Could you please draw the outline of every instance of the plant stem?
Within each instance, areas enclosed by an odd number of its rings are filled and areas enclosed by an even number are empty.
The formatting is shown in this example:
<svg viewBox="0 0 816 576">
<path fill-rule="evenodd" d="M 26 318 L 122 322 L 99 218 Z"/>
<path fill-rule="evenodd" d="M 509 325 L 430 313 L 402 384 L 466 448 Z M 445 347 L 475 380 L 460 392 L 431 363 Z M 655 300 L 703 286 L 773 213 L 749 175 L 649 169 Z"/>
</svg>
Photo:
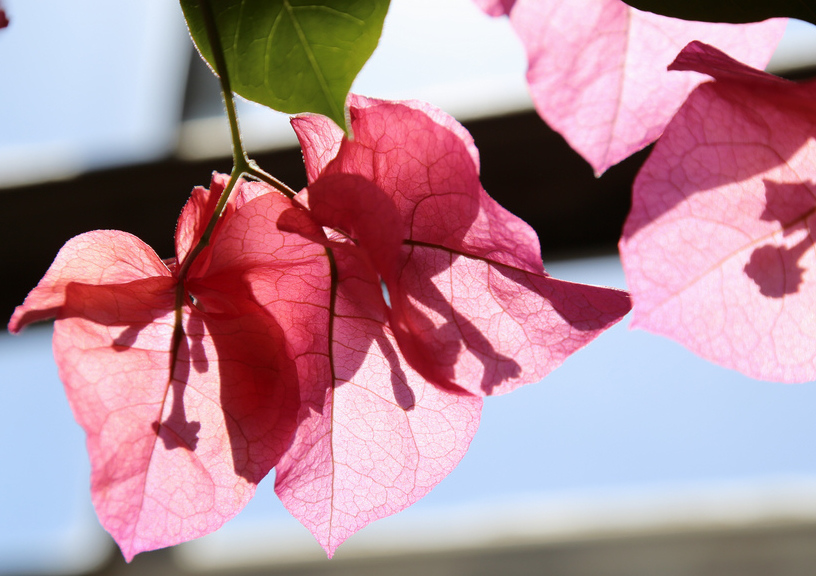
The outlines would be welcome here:
<svg viewBox="0 0 816 576">
<path fill-rule="evenodd" d="M 219 79 L 223 98 L 229 123 L 232 143 L 233 167 L 228 184 L 220 197 L 215 210 L 207 226 L 198 243 L 181 264 L 178 277 L 182 283 L 193 260 L 209 242 L 211 235 L 227 201 L 239 178 L 246 173 L 269 184 L 291 199 L 296 193 L 282 182 L 260 169 L 255 163 L 249 159 L 242 143 L 233 93 L 231 87 L 227 66 L 214 12 L 210 0 L 199 0 L 209 45 L 212 53 L 215 72 Z"/>
<path fill-rule="evenodd" d="M 220 38 L 215 17 L 210 0 L 199 0 L 208 40 L 212 52 L 216 76 L 218 76 L 229 122 L 232 141 L 233 161 L 235 168 L 242 164 L 247 166 L 249 162 L 242 144 L 235 105 L 222 44 Z"/>
<path fill-rule="evenodd" d="M 198 242 L 185 258 L 178 272 L 179 286 L 183 285 L 187 273 L 192 263 L 201 251 L 208 245 L 214 229 L 218 221 L 218 217 L 226 204 L 231 193 L 237 183 L 241 173 L 238 167 L 234 167 L 227 185 L 219 198 L 213 215 L 210 219 L 207 226 Z"/>
<path fill-rule="evenodd" d="M 205 25 L 207 37 L 213 56 L 215 71 L 220 81 L 222 94 L 229 122 L 232 140 L 233 168 L 227 185 L 221 195 L 214 211 L 199 241 L 180 264 L 180 268 L 177 276 L 179 280 L 179 294 L 183 293 L 183 287 L 187 272 L 197 256 L 209 243 L 213 231 L 234 188 L 240 176 L 250 171 L 250 162 L 247 156 L 241 140 L 234 100 L 222 46 L 210 0 L 199 0 L 199 4 Z"/>
<path fill-rule="evenodd" d="M 294 190 L 289 187 L 284 183 L 273 176 L 264 171 L 256 165 L 254 161 L 249 160 L 249 168 L 246 173 L 266 183 L 275 188 L 283 194 L 291 199 L 297 194 Z"/>
<path fill-rule="evenodd" d="M 207 37 L 212 53 L 215 72 L 218 77 L 229 123 L 232 143 L 233 166 L 229 180 L 220 197 L 203 233 L 196 244 L 179 265 L 175 298 L 175 318 L 171 349 L 171 380 L 180 344 L 185 335 L 183 325 L 183 305 L 187 298 L 186 277 L 195 259 L 209 244 L 214 230 L 231 194 L 242 175 L 247 174 L 267 183 L 288 197 L 293 198 L 296 193 L 288 186 L 259 168 L 255 162 L 249 159 L 242 143 L 233 93 L 231 87 L 225 58 L 215 17 L 210 0 L 198 0 L 205 25 Z"/>
<path fill-rule="evenodd" d="M 232 143 L 233 167 L 229 182 L 222 193 L 208 224 L 197 244 L 188 254 L 181 266 L 178 276 L 181 287 L 192 263 L 200 252 L 208 245 L 215 226 L 239 178 L 244 174 L 248 174 L 268 183 L 288 197 L 294 197 L 295 193 L 286 185 L 262 170 L 249 158 L 242 143 L 233 93 L 231 87 L 227 66 L 214 12 L 210 0 L 198 0 L 204 22 L 208 41 L 212 54 L 215 72 L 218 77 L 229 123 Z"/>
</svg>

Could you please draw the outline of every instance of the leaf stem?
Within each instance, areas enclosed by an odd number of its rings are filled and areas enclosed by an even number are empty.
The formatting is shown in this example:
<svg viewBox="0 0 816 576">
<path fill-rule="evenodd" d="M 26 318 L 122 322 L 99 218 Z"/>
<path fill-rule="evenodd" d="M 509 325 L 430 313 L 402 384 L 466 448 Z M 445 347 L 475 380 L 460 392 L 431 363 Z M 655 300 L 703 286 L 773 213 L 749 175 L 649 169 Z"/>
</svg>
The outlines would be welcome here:
<svg viewBox="0 0 816 576">
<path fill-rule="evenodd" d="M 296 193 L 288 186 L 259 168 L 255 162 L 249 159 L 241 139 L 234 96 L 232 90 L 224 52 L 217 26 L 216 18 L 210 0 L 198 0 L 204 22 L 208 41 L 212 52 L 214 68 L 219 81 L 229 123 L 232 144 L 233 166 L 229 182 L 222 193 L 208 224 L 197 244 L 187 255 L 178 273 L 179 285 L 182 286 L 192 263 L 200 252 L 208 245 L 215 226 L 239 178 L 245 174 L 249 175 L 267 183 L 289 198 L 293 198 Z"/>
<path fill-rule="evenodd" d="M 269 184 L 285 195 L 291 198 L 295 196 L 296 192 L 279 180 L 259 168 L 254 161 L 250 160 L 242 143 L 234 99 L 223 49 L 218 31 L 215 17 L 210 0 L 200 0 L 203 18 L 205 23 L 208 41 L 212 51 L 216 75 L 219 79 L 231 133 L 234 173 L 239 177 L 245 173 Z"/>
<path fill-rule="evenodd" d="M 196 245 L 187 255 L 182 263 L 178 273 L 179 285 L 182 286 L 187 273 L 192 263 L 201 251 L 208 245 L 214 229 L 218 221 L 217 215 L 220 215 L 239 179 L 241 174 L 238 167 L 234 167 L 227 185 L 219 198 L 213 215 L 210 219 L 207 226 Z"/>
<path fill-rule="evenodd" d="M 333 388 L 336 384 L 336 377 L 333 351 L 335 310 L 337 295 L 337 288 L 339 281 L 337 265 L 332 249 L 327 246 L 326 251 L 327 258 L 330 266 L 331 288 L 329 310 L 328 343 L 328 354 L 330 362 L 332 383 Z M 334 408 L 334 404 L 332 404 L 332 411 Z"/>
<path fill-rule="evenodd" d="M 249 167 L 246 173 L 266 183 L 275 188 L 290 199 L 295 197 L 297 193 L 284 183 L 263 170 L 253 161 L 249 159 Z"/>
<path fill-rule="evenodd" d="M 207 37 L 212 53 L 215 72 L 220 81 L 221 89 L 229 122 L 232 141 L 233 162 L 235 167 L 249 162 L 241 140 L 234 99 L 223 49 L 215 17 L 210 0 L 200 0 L 200 6 L 206 30 Z"/>
<path fill-rule="evenodd" d="M 249 172 L 250 164 L 241 140 L 234 99 L 231 87 L 222 45 L 218 31 L 215 17 L 210 0 L 199 0 L 199 5 L 205 25 L 207 37 L 213 56 L 215 72 L 219 79 L 229 124 L 232 141 L 233 167 L 228 184 L 223 191 L 205 229 L 197 243 L 180 264 L 180 268 L 177 276 L 179 280 L 179 294 L 183 294 L 186 275 L 192 263 L 198 255 L 209 243 L 212 233 L 235 186 L 242 174 Z"/>
<path fill-rule="evenodd" d="M 265 182 L 289 198 L 293 198 L 296 193 L 288 186 L 259 168 L 255 162 L 249 159 L 242 142 L 233 93 L 231 87 L 227 67 L 214 12 L 210 0 L 198 0 L 206 29 L 207 39 L 212 52 L 215 72 L 220 82 L 222 95 L 229 123 L 232 145 L 233 166 L 230 177 L 202 234 L 198 241 L 179 265 L 175 297 L 175 308 L 174 327 L 171 345 L 171 355 L 170 378 L 172 379 L 181 341 L 185 337 L 182 308 L 187 297 L 185 283 L 187 274 L 197 257 L 209 244 L 214 230 L 239 179 L 246 174 Z"/>
</svg>

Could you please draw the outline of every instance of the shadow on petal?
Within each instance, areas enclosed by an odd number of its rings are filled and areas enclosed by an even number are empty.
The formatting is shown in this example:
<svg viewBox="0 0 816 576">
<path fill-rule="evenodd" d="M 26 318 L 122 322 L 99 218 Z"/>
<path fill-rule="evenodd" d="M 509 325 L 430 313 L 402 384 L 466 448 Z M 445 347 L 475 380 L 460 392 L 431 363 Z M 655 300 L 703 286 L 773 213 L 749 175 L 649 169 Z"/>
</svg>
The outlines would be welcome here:
<svg viewBox="0 0 816 576">
<path fill-rule="evenodd" d="M 273 317 L 251 299 L 247 289 L 237 284 L 221 298 L 229 298 L 235 313 L 201 314 L 197 316 L 215 347 L 220 384 L 220 402 L 229 436 L 234 472 L 248 481 L 256 484 L 267 475 L 290 445 L 296 428 L 300 403 L 300 393 L 295 362 L 287 355 L 283 330 Z"/>
<path fill-rule="evenodd" d="M 781 298 L 798 292 L 803 282 L 804 269 L 798 262 L 815 244 L 806 223 L 816 210 L 816 198 L 813 191 L 814 187 L 813 183 L 780 183 L 764 180 L 765 188 L 766 206 L 759 219 L 768 222 L 778 222 L 785 238 L 805 229 L 806 235 L 796 244 L 792 246 L 766 244 L 755 249 L 743 269 L 745 274 L 754 281 L 763 296 L 774 298 Z"/>
</svg>

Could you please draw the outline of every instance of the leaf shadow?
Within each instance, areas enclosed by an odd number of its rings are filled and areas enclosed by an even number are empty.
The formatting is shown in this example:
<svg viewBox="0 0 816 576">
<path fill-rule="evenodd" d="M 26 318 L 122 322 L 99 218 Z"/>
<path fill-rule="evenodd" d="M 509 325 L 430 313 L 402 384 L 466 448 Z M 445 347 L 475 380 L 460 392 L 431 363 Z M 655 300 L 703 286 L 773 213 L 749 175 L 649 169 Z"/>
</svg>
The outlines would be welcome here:
<svg viewBox="0 0 816 576">
<path fill-rule="evenodd" d="M 337 385 L 342 386 L 345 380 L 351 381 L 358 373 L 368 355 L 372 345 L 376 344 L 389 367 L 391 389 L 395 404 L 405 411 L 413 410 L 416 404 L 416 397 L 409 383 L 408 377 L 400 364 L 399 356 L 385 330 L 388 323 L 388 306 L 381 286 L 379 277 L 364 254 L 353 245 L 336 245 L 332 248 L 337 266 L 337 280 L 336 316 L 334 325 L 340 334 L 344 327 L 338 324 L 346 319 L 356 324 L 353 334 L 353 353 L 343 354 L 342 367 L 338 366 Z M 350 346 L 351 338 L 344 345 Z"/>
<path fill-rule="evenodd" d="M 175 355 L 171 352 L 168 372 L 170 376 L 168 392 L 171 396 L 171 411 L 163 421 L 155 420 L 151 425 L 152 429 L 163 442 L 166 450 L 172 450 L 178 448 L 183 448 L 191 452 L 195 452 L 198 442 L 198 434 L 201 429 L 201 423 L 197 421 L 188 421 L 184 405 L 184 394 L 189 381 L 191 365 L 201 360 L 203 354 L 193 354 L 193 350 L 197 350 L 201 345 L 201 321 L 194 316 L 190 316 L 187 326 L 179 340 Z M 189 343 L 198 341 L 198 346 Z"/>
<path fill-rule="evenodd" d="M 161 315 L 156 313 L 162 311 L 167 315 L 172 315 L 174 307 L 175 280 L 171 277 L 151 277 L 123 284 L 90 285 L 73 283 L 66 288 L 66 304 L 61 308 L 60 318 L 77 317 L 111 328 L 124 328 L 110 343 L 111 350 L 118 354 L 146 352 L 135 348 L 139 335 L 149 326 L 154 324 Z M 167 368 L 167 393 L 172 396 L 170 412 L 163 422 L 158 418 L 151 423 L 151 428 L 168 450 L 182 448 L 192 451 L 196 450 L 201 423 L 187 420 L 184 407 L 183 398 L 189 376 L 191 356 L 187 337 L 181 337 L 177 358 L 170 356 Z"/>
<path fill-rule="evenodd" d="M 138 325 L 133 325 L 127 326 L 113 342 L 115 347 L 115 350 L 120 352 L 130 348 L 134 345 L 141 331 L 146 327 L 143 323 Z"/>
<path fill-rule="evenodd" d="M 290 444 L 297 426 L 300 403 L 300 393 L 295 362 L 286 354 L 284 331 L 274 317 L 252 299 L 245 287 L 237 281 L 223 293 L 209 293 L 207 299 L 218 298 L 217 307 L 224 311 L 216 313 L 197 312 L 192 316 L 201 326 L 200 331 L 211 338 L 217 360 L 219 389 L 219 403 L 224 417 L 234 472 L 249 482 L 257 485 L 277 463 Z M 194 359 L 203 359 L 204 349 L 203 345 L 191 347 Z M 208 302 L 202 298 L 205 309 Z M 200 360 L 193 365 L 203 364 Z"/>
<path fill-rule="evenodd" d="M 777 133 L 770 147 L 771 132 L 777 128 L 769 126 L 768 116 L 765 112 L 770 105 L 778 118 L 779 103 L 784 97 L 786 109 L 791 115 L 790 122 L 810 123 L 807 101 L 795 95 L 787 97 L 776 92 L 769 95 L 748 85 L 726 82 L 709 82 L 697 87 L 669 125 L 635 179 L 633 187 L 633 209 L 627 219 L 623 232 L 623 241 L 633 237 L 641 230 L 695 195 L 741 182 L 746 182 L 759 175 L 784 164 L 804 146 L 811 133 L 806 130 L 789 131 L 785 134 Z M 711 101 L 732 107 L 729 123 L 738 125 L 745 134 L 739 142 L 722 142 L 723 118 L 718 114 L 710 114 Z M 697 147 L 680 153 L 670 148 L 675 142 L 686 143 L 689 133 L 702 132 Z M 638 208 L 636 221 L 632 216 Z M 723 170 L 721 166 L 728 166 L 730 170 Z"/>
<path fill-rule="evenodd" d="M 373 341 L 378 344 L 389 365 L 391 377 L 390 380 L 392 391 L 397 405 L 403 410 L 407 412 L 413 410 L 416 404 L 416 397 L 412 389 L 408 383 L 407 377 L 399 362 L 398 356 L 391 342 L 386 336 L 384 331 L 382 329 L 373 337 Z"/>
<path fill-rule="evenodd" d="M 759 219 L 768 222 L 778 222 L 785 237 L 801 230 L 808 230 L 803 239 L 791 247 L 780 245 L 766 244 L 754 249 L 743 271 L 757 286 L 762 295 L 771 298 L 778 298 L 797 293 L 801 287 L 805 270 L 799 262 L 803 255 L 815 245 L 807 220 L 816 210 L 816 196 L 814 192 L 815 184 L 806 182 L 790 184 L 764 180 L 766 201 L 766 206 Z"/>
<path fill-rule="evenodd" d="M 433 276 L 453 266 L 459 255 L 451 253 L 447 266 L 435 266 L 429 274 L 413 274 L 412 282 L 404 282 L 400 285 L 407 289 L 401 297 L 402 301 L 401 309 L 409 318 L 413 336 L 419 339 L 425 355 L 432 359 L 450 381 L 454 381 L 454 367 L 464 350 L 472 354 L 484 367 L 480 387 L 486 395 L 492 394 L 495 388 L 505 381 L 518 376 L 521 372 L 521 367 L 514 359 L 499 352 L 493 344 L 473 322 L 456 308 L 431 280 Z M 409 296 L 438 315 L 442 321 L 436 323 L 410 303 Z M 409 260 L 417 248 L 411 245 L 408 256 Z"/>
<path fill-rule="evenodd" d="M 380 348 L 389 365 L 391 377 L 391 386 L 395 404 L 405 411 L 412 410 L 416 403 L 415 394 L 408 383 L 408 379 L 399 362 L 398 356 L 382 327 L 387 323 L 388 295 L 369 257 L 355 243 L 339 241 L 328 242 L 322 230 L 303 209 L 290 209 L 283 211 L 277 223 L 280 230 L 297 234 L 310 241 L 325 245 L 330 250 L 336 266 L 335 288 L 336 292 L 335 307 L 331 313 L 336 313 L 337 306 L 346 307 L 346 314 L 377 328 L 355 331 L 354 344 L 355 353 L 343 356 L 343 377 L 336 378 L 335 386 L 342 386 L 345 380 L 351 380 L 359 371 L 372 345 L 376 343 Z M 337 329 L 336 317 L 332 324 Z"/>
<path fill-rule="evenodd" d="M 202 396 L 208 383 L 217 382 L 219 396 L 202 398 L 206 402 L 219 402 L 231 448 L 222 457 L 231 459 L 236 474 L 256 484 L 269 472 L 289 446 L 297 425 L 300 397 L 295 362 L 286 355 L 283 330 L 273 317 L 250 298 L 240 279 L 218 285 L 215 290 L 202 289 L 202 307 L 216 309 L 219 313 L 207 313 L 196 307 L 185 304 L 183 333 L 180 338 L 175 358 L 170 354 L 171 340 L 163 327 L 149 335 L 143 344 L 138 341 L 143 331 L 157 323 L 167 327 L 169 316 L 171 327 L 175 304 L 176 279 L 163 276 L 114 285 L 89 285 L 73 283 L 66 288 L 66 304 L 60 309 L 59 318 L 81 318 L 107 328 L 107 333 L 117 333 L 108 342 L 114 354 L 168 352 L 168 362 L 163 373 L 169 410 L 163 419 L 160 414 L 148 425 L 167 450 L 201 451 L 201 433 L 209 437 L 220 433 L 217 422 L 189 420 L 185 394 L 193 376 L 198 387 L 203 382 Z M 140 358 L 151 370 L 150 360 Z M 156 395 L 155 400 L 164 407 L 161 397 Z M 157 385 L 156 394 L 165 389 Z"/>
</svg>

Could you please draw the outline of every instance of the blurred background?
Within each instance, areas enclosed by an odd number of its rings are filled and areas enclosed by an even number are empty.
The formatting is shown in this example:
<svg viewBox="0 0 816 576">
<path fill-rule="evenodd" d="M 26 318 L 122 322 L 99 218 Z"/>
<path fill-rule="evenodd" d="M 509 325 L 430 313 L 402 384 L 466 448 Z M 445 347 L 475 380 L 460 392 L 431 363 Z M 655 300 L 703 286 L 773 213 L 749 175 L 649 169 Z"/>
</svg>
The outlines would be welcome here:
<svg viewBox="0 0 816 576">
<path fill-rule="evenodd" d="M 84 435 L 71 416 L 50 351 L 50 325 L 31 327 L 18 337 L 0 333 L 0 574 L 372 574 L 477 575 L 500 574 L 596 575 L 775 575 L 816 574 L 816 386 L 762 383 L 705 363 L 670 341 L 628 329 L 626 319 L 542 382 L 486 401 L 481 428 L 462 464 L 427 497 L 401 514 L 371 524 L 340 547 L 332 562 L 275 498 L 272 477 L 264 481 L 249 506 L 217 533 L 189 544 L 141 555 L 127 566 L 96 519 L 90 501 Z M 165 0 L 2 0 L 12 24 L 0 33 L 0 315 L 6 319 L 34 286 L 66 239 L 92 229 L 121 229 L 140 236 L 163 257 L 171 256 L 175 221 L 193 185 L 208 184 L 212 170 L 230 170 L 228 127 L 223 117 L 217 82 L 193 51 L 177 2 Z M 630 184 L 647 152 L 639 153 L 596 180 L 589 166 L 534 114 L 524 81 L 525 57 L 506 19 L 489 19 L 468 0 L 393 0 L 380 46 L 353 88 L 369 97 L 425 99 L 456 116 L 472 133 L 481 152 L 483 185 L 494 198 L 537 228 L 548 272 L 556 277 L 625 288 L 615 246 L 628 208 Z M 242 101 L 238 111 L 248 147 L 261 166 L 297 189 L 305 184 L 302 161 L 286 117 Z M 794 21 L 769 68 L 794 79 L 816 74 L 816 31 Z"/>
</svg>

